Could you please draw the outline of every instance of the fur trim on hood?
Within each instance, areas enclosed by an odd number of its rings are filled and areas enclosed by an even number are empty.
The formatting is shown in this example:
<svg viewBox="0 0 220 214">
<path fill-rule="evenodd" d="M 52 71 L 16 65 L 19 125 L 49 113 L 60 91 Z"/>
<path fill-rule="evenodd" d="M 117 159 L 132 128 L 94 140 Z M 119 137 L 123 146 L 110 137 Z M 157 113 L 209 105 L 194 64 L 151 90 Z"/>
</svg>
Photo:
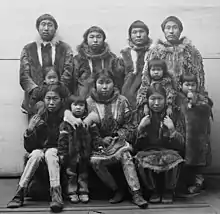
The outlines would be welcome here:
<svg viewBox="0 0 220 214">
<path fill-rule="evenodd" d="M 181 38 L 180 38 L 178 43 L 176 44 L 180 47 L 181 45 L 184 49 L 185 46 L 192 46 L 192 44 L 191 39 L 190 41 L 187 37 L 183 37 Z M 160 39 L 159 38 L 155 44 L 153 44 L 153 47 L 157 45 L 162 45 L 166 47 L 172 47 L 175 45 L 173 45 L 169 42 L 166 40 L 167 41 L 163 41 Z"/>
<path fill-rule="evenodd" d="M 149 50 L 151 48 L 153 41 L 151 38 L 149 38 L 146 44 L 142 46 L 140 46 L 140 47 L 135 45 L 131 40 L 132 39 L 128 39 L 128 44 L 130 48 L 136 51 L 142 50 L 145 51 Z"/>
<path fill-rule="evenodd" d="M 111 54 L 109 46 L 105 41 L 102 49 L 101 49 L 99 54 L 95 54 L 91 53 L 87 44 L 83 42 L 77 47 L 77 51 L 80 52 L 78 53 L 87 59 L 104 59 L 106 58 Z"/>
<path fill-rule="evenodd" d="M 61 41 L 59 35 L 56 33 L 53 38 L 49 43 L 53 44 L 51 45 L 54 46 L 55 46 Z M 36 39 L 37 46 L 40 46 L 43 42 L 44 44 L 44 42 L 40 36 L 39 34 Z"/>
</svg>

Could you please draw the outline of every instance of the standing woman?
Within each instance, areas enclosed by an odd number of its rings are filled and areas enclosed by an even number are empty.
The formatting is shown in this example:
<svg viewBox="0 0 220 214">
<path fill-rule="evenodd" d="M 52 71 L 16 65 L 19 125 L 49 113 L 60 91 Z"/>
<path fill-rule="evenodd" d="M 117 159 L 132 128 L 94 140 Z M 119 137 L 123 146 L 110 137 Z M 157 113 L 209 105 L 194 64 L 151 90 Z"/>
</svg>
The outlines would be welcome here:
<svg viewBox="0 0 220 214">
<path fill-rule="evenodd" d="M 111 69 L 115 76 L 122 69 L 123 71 L 123 62 L 117 58 L 115 54 L 111 52 L 109 46 L 106 41 L 106 35 L 102 28 L 95 26 L 93 26 L 86 30 L 83 36 L 83 42 L 79 45 L 77 49 L 79 54 L 74 57 L 74 63 L 76 71 L 76 95 L 89 97 L 90 93 L 90 90 L 92 86 L 92 74 L 95 74 L 98 70 L 103 69 Z M 117 83 L 118 87 L 120 82 L 118 78 Z"/>
<path fill-rule="evenodd" d="M 154 203 L 158 203 L 162 201 L 162 203 L 172 203 L 175 189 L 178 179 L 180 168 L 180 164 L 184 159 L 180 156 L 184 154 L 185 132 L 185 127 L 184 120 L 179 112 L 173 112 L 172 118 L 166 115 L 166 90 L 159 84 L 154 84 L 148 88 L 146 95 L 148 100 L 147 104 L 149 109 L 149 114 L 144 117 L 143 111 L 145 110 L 140 111 L 138 117 L 140 120 L 137 130 L 137 140 L 135 145 L 135 149 L 137 153 L 136 157 L 136 161 L 140 175 L 141 175 L 144 185 L 151 191 L 150 202 Z M 163 181 L 163 187 L 162 192 L 159 188 L 158 182 L 156 182 L 156 177 Z"/>
<path fill-rule="evenodd" d="M 127 100 L 124 96 L 120 95 L 118 90 L 115 86 L 114 77 L 111 71 L 105 69 L 99 71 L 94 78 L 94 82 L 95 86 L 90 96 L 87 100 L 88 104 L 89 112 L 94 112 L 96 115 L 95 119 L 98 130 L 97 134 L 92 136 L 93 140 L 94 150 L 91 157 L 91 161 L 93 168 L 102 181 L 114 192 L 113 198 L 110 201 L 110 203 L 119 203 L 123 198 L 123 196 L 113 177 L 108 170 L 108 166 L 117 163 L 121 163 L 125 177 L 130 188 L 132 195 L 133 202 L 141 208 L 147 208 L 147 203 L 143 198 L 140 191 L 140 186 L 136 171 L 131 154 L 132 148 L 130 144 L 132 136 L 131 115 L 131 110 Z"/>
</svg>

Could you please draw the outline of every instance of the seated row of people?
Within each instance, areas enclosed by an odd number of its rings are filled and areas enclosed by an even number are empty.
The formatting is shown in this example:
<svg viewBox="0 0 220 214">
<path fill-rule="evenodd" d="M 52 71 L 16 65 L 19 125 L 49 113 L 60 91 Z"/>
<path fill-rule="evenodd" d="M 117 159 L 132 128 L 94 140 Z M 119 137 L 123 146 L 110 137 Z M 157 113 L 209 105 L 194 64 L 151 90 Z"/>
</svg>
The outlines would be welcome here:
<svg viewBox="0 0 220 214">
<path fill-rule="evenodd" d="M 38 95 L 32 94 L 32 107 L 37 114 L 32 117 L 24 136 L 24 142 L 25 148 L 29 154 L 27 163 L 18 185 L 15 197 L 9 202 L 8 207 L 13 208 L 23 206 L 25 191 L 39 167 L 40 163 L 44 160 L 48 169 L 50 182 L 51 210 L 55 212 L 63 210 L 63 199 L 60 178 L 64 173 L 68 178 L 68 183 L 62 188 L 72 203 L 76 203 L 80 201 L 86 204 L 89 200 L 88 176 L 88 169 L 89 163 L 98 176 L 113 192 L 113 196 L 110 200 L 111 203 L 117 203 L 123 200 L 123 192 L 107 168 L 116 163 L 121 163 L 122 169 L 131 193 L 133 202 L 141 208 L 146 208 L 148 203 L 143 197 L 138 175 L 140 175 L 140 180 L 150 193 L 149 202 L 155 202 L 172 203 L 175 195 L 175 190 L 183 162 L 189 165 L 198 166 L 206 166 L 209 147 L 208 130 L 207 124 L 211 113 L 211 106 L 207 97 L 197 93 L 197 78 L 191 74 L 182 74 L 181 79 L 181 90 L 176 88 L 168 74 L 165 61 L 155 59 L 148 62 L 149 75 L 151 79 L 142 92 L 137 104 L 136 110 L 132 111 L 128 100 L 122 96 L 116 86 L 114 74 L 108 70 L 102 69 L 93 75 L 93 88 L 88 98 L 71 96 L 62 84 L 58 83 L 58 77 L 52 69 L 48 69 L 45 74 L 45 82 Z M 158 184 L 158 176 L 161 183 L 163 180 L 162 189 Z M 71 109 L 66 111 L 67 105 Z M 198 149 L 201 151 L 198 158 Z M 50 81 L 47 79 L 56 79 Z"/>
</svg>

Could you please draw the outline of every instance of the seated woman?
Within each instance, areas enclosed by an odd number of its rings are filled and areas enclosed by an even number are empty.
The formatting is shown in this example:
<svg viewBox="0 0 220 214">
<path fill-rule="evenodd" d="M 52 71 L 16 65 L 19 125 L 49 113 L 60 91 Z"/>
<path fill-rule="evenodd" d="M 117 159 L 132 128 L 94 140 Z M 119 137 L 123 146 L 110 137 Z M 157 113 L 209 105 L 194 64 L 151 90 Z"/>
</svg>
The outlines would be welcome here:
<svg viewBox="0 0 220 214">
<path fill-rule="evenodd" d="M 90 96 L 87 100 L 88 104 L 89 112 L 95 112 L 97 116 L 95 120 L 98 128 L 98 134 L 93 135 L 93 140 L 94 150 L 91 157 L 91 161 L 93 168 L 102 181 L 114 192 L 114 196 L 110 201 L 110 203 L 115 203 L 119 202 L 123 199 L 123 195 L 116 183 L 113 177 L 108 170 L 108 166 L 117 163 L 121 163 L 123 168 L 124 174 L 132 194 L 133 202 L 141 208 L 147 208 L 147 203 L 143 198 L 140 191 L 140 186 L 139 182 L 131 154 L 132 148 L 129 142 L 131 142 L 132 131 L 131 120 L 131 110 L 128 102 L 125 97 L 120 95 L 114 84 L 114 77 L 111 71 L 103 69 L 94 75 L 94 88 Z"/>
<path fill-rule="evenodd" d="M 114 77 L 113 73 L 109 70 L 103 69 L 96 72 L 93 79 L 94 83 L 94 88 L 91 92 L 91 96 L 87 99 L 89 115 L 83 122 L 69 113 L 71 112 L 66 111 L 64 120 L 70 123 L 73 127 L 78 126 L 82 123 L 85 123 L 87 127 L 91 127 L 91 123 L 96 126 L 91 133 L 93 145 L 93 153 L 91 157 L 91 162 L 95 171 L 102 181 L 114 192 L 114 196 L 110 201 L 110 203 L 118 203 L 123 200 L 123 193 L 108 170 L 108 166 L 117 163 L 121 163 L 123 168 L 125 177 L 132 193 L 133 202 L 141 208 L 147 208 L 147 203 L 143 198 L 140 191 L 140 186 L 139 182 L 131 154 L 132 148 L 128 141 L 131 141 L 133 134 L 131 119 L 131 110 L 127 99 L 119 94 L 119 91 L 115 88 Z"/>
<path fill-rule="evenodd" d="M 62 193 L 60 183 L 60 169 L 59 158 L 57 154 L 57 150 L 59 134 L 59 128 L 61 121 L 62 123 L 63 116 L 62 99 L 60 86 L 54 85 L 50 85 L 45 92 L 44 99 L 44 103 L 46 109 L 41 117 L 37 114 L 32 117 L 30 121 L 27 129 L 24 134 L 24 147 L 29 154 L 28 160 L 19 182 L 17 191 L 13 199 L 8 203 L 7 208 L 17 208 L 23 206 L 25 190 L 26 190 L 31 180 L 40 168 L 39 166 L 43 166 L 39 163 L 45 162 L 47 166 L 49 174 L 51 199 L 50 207 L 53 212 L 60 212 L 63 208 L 63 204 Z"/>
<path fill-rule="evenodd" d="M 148 89 L 146 94 L 148 102 L 149 114 L 145 116 L 144 113 L 144 105 L 138 113 L 139 123 L 137 130 L 137 139 L 134 148 L 137 153 L 135 157 L 138 169 L 144 185 L 151 191 L 150 202 L 154 203 L 158 203 L 162 201 L 162 203 L 173 203 L 174 192 L 178 178 L 180 165 L 184 160 L 181 156 L 184 151 L 185 135 L 185 124 L 182 115 L 178 112 L 173 111 L 172 118 L 166 115 L 166 90 L 159 84 L 153 84 Z M 162 191 L 159 191 L 159 186 L 156 177 L 163 181 L 163 187 Z"/>
</svg>

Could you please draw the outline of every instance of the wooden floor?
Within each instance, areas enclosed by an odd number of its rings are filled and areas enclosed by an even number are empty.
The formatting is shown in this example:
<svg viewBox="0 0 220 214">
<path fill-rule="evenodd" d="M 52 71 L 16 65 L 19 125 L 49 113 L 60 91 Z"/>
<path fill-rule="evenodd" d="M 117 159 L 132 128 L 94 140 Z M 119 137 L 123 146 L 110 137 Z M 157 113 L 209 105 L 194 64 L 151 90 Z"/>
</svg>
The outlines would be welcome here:
<svg viewBox="0 0 220 214">
<path fill-rule="evenodd" d="M 155 205 L 150 204 L 147 210 L 143 210 L 139 209 L 139 208 L 128 201 L 126 201 L 116 205 L 111 205 L 106 201 L 92 201 L 87 204 L 79 204 L 73 205 L 68 202 L 65 202 L 65 207 L 63 213 L 84 214 L 93 214 L 97 213 L 110 214 L 139 214 L 143 213 L 154 214 L 178 214 L 176 213 L 183 214 L 213 214 L 218 213 L 209 204 L 204 201 L 200 200 L 192 199 L 182 200 L 177 200 L 174 204 L 169 205 L 165 205 L 161 204 Z M 50 213 L 49 206 L 48 202 L 41 202 L 27 201 L 26 199 L 25 204 L 22 208 L 14 209 L 7 209 L 4 205 L 0 207 L 0 213 L 33 213 L 31 214 L 38 213 Z"/>
<path fill-rule="evenodd" d="M 142 210 L 137 207 L 133 206 L 126 205 L 114 206 L 109 207 L 111 206 L 104 205 L 94 206 L 90 204 L 91 205 L 85 206 L 71 206 L 65 207 L 62 213 L 83 214 L 95 214 L 99 213 L 108 214 L 140 214 L 144 213 L 151 214 L 201 214 L 213 214 L 217 213 L 210 205 L 206 204 L 185 204 L 185 206 L 149 206 L 149 208 L 145 210 Z M 2 208 L 0 209 L 0 213 L 33 213 L 31 214 L 40 213 L 50 213 L 48 206 L 44 206 L 46 207 L 25 207 L 17 209 L 13 209 L 13 210 Z"/>
<path fill-rule="evenodd" d="M 125 201 L 119 204 L 115 205 L 109 204 L 107 200 L 97 201 L 99 200 L 93 200 L 89 203 L 85 205 L 81 204 L 73 205 L 68 202 L 65 202 L 65 207 L 62 213 L 83 214 L 95 214 L 99 213 L 108 214 L 143 214 L 141 213 L 150 214 L 212 214 L 216 214 L 220 213 L 220 176 L 216 177 L 207 178 L 209 189 L 205 192 L 198 196 L 193 198 L 177 198 L 174 204 L 168 205 L 159 204 L 155 205 L 150 204 L 147 210 L 142 210 L 128 201 Z M 37 213 L 41 213 L 45 214 L 50 213 L 49 206 L 49 202 L 39 202 L 27 200 L 26 199 L 25 204 L 22 208 L 14 209 L 7 209 L 6 206 L 13 196 L 15 192 L 16 186 L 18 179 L 0 179 L 0 214 L 9 213 L 23 213 L 21 214 L 30 213 L 34 214 Z"/>
</svg>

